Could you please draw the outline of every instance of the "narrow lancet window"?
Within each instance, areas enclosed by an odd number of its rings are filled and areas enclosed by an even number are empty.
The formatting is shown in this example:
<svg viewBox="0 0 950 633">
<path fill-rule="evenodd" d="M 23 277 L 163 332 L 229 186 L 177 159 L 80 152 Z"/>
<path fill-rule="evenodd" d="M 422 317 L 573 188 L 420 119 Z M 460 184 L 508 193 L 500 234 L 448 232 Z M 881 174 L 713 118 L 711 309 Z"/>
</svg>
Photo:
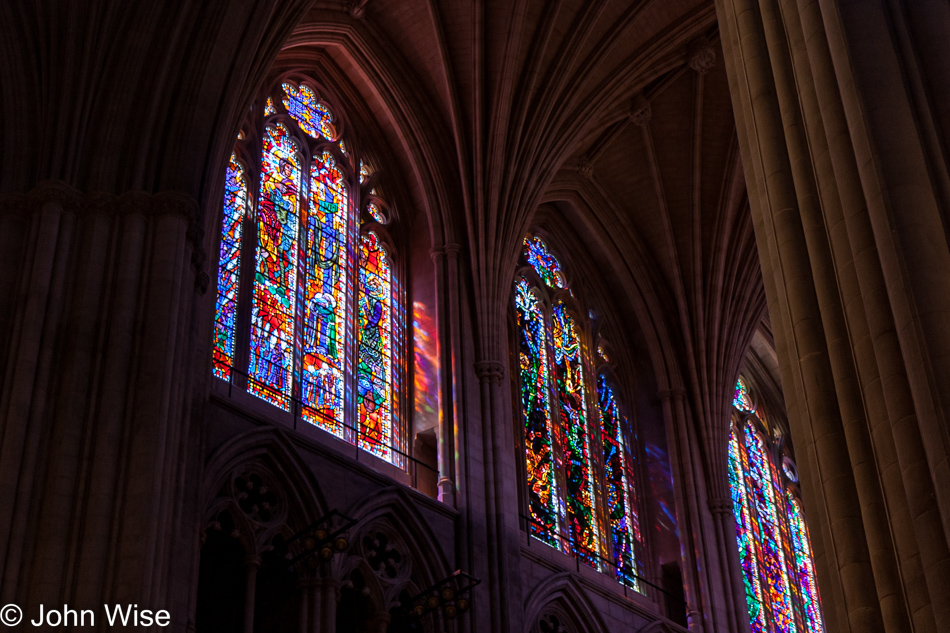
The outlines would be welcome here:
<svg viewBox="0 0 950 633">
<path fill-rule="evenodd" d="M 607 514 L 611 536 L 614 563 L 618 580 L 636 589 L 638 568 L 635 551 L 635 543 L 639 535 L 638 517 L 635 510 L 633 480 L 628 474 L 630 470 L 629 459 L 624 440 L 622 425 L 623 417 L 612 388 L 601 374 L 597 382 L 598 402 L 601 420 L 601 435 L 604 457 Z"/>
<path fill-rule="evenodd" d="M 214 375 L 225 380 L 230 380 L 234 359 L 235 336 L 237 328 L 237 310 L 240 279 L 241 245 L 244 219 L 247 209 L 247 187 L 244 174 L 244 169 L 232 153 L 226 173 L 217 286 L 217 294 L 213 352 L 213 369 Z"/>
<path fill-rule="evenodd" d="M 521 278 L 515 283 L 515 302 L 519 343 L 521 408 L 524 426 L 525 457 L 531 533 L 541 540 L 557 546 L 558 528 L 558 498 L 554 464 L 551 415 L 549 400 L 549 377 L 545 321 L 538 300 L 525 279 Z"/>
<path fill-rule="evenodd" d="M 553 316 L 554 367 L 560 416 L 562 443 L 566 474 L 566 490 L 567 514 L 572 550 L 594 567 L 599 567 L 599 534 L 595 504 L 594 481 L 589 445 L 589 429 L 584 370 L 580 352 L 580 342 L 576 331 L 574 319 L 568 312 L 563 303 L 554 305 Z"/>
<path fill-rule="evenodd" d="M 305 419 L 340 437 L 344 436 L 344 412 L 345 340 L 347 330 L 349 262 L 347 243 L 350 216 L 343 176 L 329 152 L 325 152 L 310 164 L 310 197 L 307 224 L 306 265 L 303 272 L 303 324 L 301 392 L 302 412 Z"/>
<path fill-rule="evenodd" d="M 263 141 L 260 198 L 258 209 L 258 245 L 255 271 L 256 275 L 252 307 L 249 369 L 249 391 L 286 410 L 290 409 L 293 381 L 295 310 L 297 295 L 297 271 L 296 258 L 298 247 L 299 205 L 301 170 L 298 146 L 283 125 L 267 126 Z"/>
<path fill-rule="evenodd" d="M 392 369 L 393 335 L 392 321 L 393 305 L 393 284 L 392 273 L 387 253 L 376 234 L 370 231 L 360 237 L 359 289 L 357 407 L 359 420 L 360 446 L 384 459 L 392 461 L 393 433 L 393 380 Z"/>
</svg>

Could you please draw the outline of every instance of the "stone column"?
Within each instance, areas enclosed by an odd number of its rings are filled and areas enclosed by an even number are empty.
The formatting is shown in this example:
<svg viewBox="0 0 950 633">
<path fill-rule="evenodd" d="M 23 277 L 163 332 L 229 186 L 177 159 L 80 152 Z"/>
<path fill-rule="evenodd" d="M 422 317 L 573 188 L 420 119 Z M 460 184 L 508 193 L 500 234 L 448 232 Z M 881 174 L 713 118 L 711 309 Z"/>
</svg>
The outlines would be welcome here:
<svg viewBox="0 0 950 633">
<path fill-rule="evenodd" d="M 83 194 L 61 183 L 47 183 L 28 195 L 0 199 L 0 224 L 19 245 L 20 260 L 3 269 L 3 279 L 14 280 L 17 291 L 0 298 L 0 313 L 12 318 L 0 390 L 0 502 L 7 510 L 0 519 L 2 599 L 28 607 L 40 603 L 86 605 L 136 603 L 145 608 L 164 608 L 170 592 L 170 572 L 178 563 L 189 564 L 191 548 L 175 550 L 176 520 L 187 506 L 180 490 L 183 464 L 193 457 L 197 443 L 189 424 L 191 381 L 191 311 L 196 279 L 192 265 L 198 238 L 193 228 L 197 207 L 193 200 L 176 193 Z"/>
<path fill-rule="evenodd" d="M 723 590 L 726 598 L 726 607 L 731 627 L 739 633 L 750 633 L 750 627 L 747 615 L 748 610 L 736 536 L 736 526 L 732 499 L 714 499 L 709 501 L 709 507 L 716 525 L 720 554 Z"/>
<path fill-rule="evenodd" d="M 298 633 L 312 633 L 310 626 L 310 613 L 312 609 L 311 600 L 311 581 L 307 580 L 300 580 L 298 583 L 299 605 L 298 622 Z"/>
<path fill-rule="evenodd" d="M 521 583 L 518 561 L 520 557 L 520 530 L 513 464 L 515 457 L 512 447 L 511 411 L 505 411 L 505 400 L 502 391 L 506 365 L 498 361 L 480 361 L 475 363 L 475 372 L 479 379 L 481 396 L 483 457 L 486 496 L 488 551 L 490 578 L 492 631 L 516 630 L 520 628 L 521 595 L 518 589 Z"/>
<path fill-rule="evenodd" d="M 678 409 L 674 400 L 682 402 L 686 392 L 680 388 L 660 392 L 668 440 L 673 480 L 674 500 L 676 507 L 677 524 L 680 537 L 681 559 L 689 629 L 691 633 L 703 633 L 706 629 L 702 614 L 710 608 L 698 561 L 703 559 L 703 553 L 695 540 L 701 533 L 702 528 L 697 523 L 697 505 L 695 501 L 695 488 L 692 475 L 692 461 L 688 454 L 688 439 L 679 422 Z"/>
<path fill-rule="evenodd" d="M 452 507 L 456 506 L 457 481 L 460 475 L 456 459 L 459 452 L 457 426 L 457 412 L 459 404 L 456 400 L 457 390 L 455 386 L 460 378 L 455 374 L 458 370 L 455 351 L 460 349 L 460 329 L 458 325 L 458 255 L 460 248 L 458 244 L 449 244 L 442 248 L 433 249 L 431 255 L 435 265 L 437 305 L 437 322 L 439 330 L 440 387 L 442 395 L 441 402 L 439 438 L 439 500 Z"/>
<path fill-rule="evenodd" d="M 940 46 L 935 35 L 942 27 L 944 44 L 950 36 L 947 8 L 939 3 L 857 2 L 850 0 L 718 0 L 717 5 L 751 204 L 777 346 L 785 350 L 782 371 L 793 439 L 798 452 L 806 514 L 809 519 L 828 626 L 833 631 L 935 631 L 950 626 L 950 538 L 947 422 L 950 408 L 944 377 L 950 375 L 950 339 L 944 326 L 950 314 L 950 263 L 945 214 L 948 185 L 939 132 L 947 124 L 928 100 L 924 80 L 940 92 L 947 84 L 919 64 L 915 49 L 929 59 Z"/>
<path fill-rule="evenodd" d="M 340 591 L 339 584 L 333 579 L 325 578 L 319 585 L 318 590 L 321 596 L 320 601 L 319 627 L 316 629 L 321 633 L 335 633 L 336 629 L 337 608 L 340 598 Z"/>
<path fill-rule="evenodd" d="M 244 610 L 243 629 L 244 633 L 254 633 L 255 605 L 256 592 L 257 572 L 261 568 L 262 561 L 260 557 L 255 555 L 246 556 L 244 563 L 245 573 L 245 593 Z"/>
</svg>

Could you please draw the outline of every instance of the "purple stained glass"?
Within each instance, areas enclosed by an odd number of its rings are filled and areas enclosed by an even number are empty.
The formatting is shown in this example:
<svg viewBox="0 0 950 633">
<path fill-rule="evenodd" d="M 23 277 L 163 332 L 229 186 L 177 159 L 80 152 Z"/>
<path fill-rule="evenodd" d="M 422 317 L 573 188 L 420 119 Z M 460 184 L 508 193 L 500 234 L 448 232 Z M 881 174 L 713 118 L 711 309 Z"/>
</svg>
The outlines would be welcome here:
<svg viewBox="0 0 950 633">
<path fill-rule="evenodd" d="M 250 351 L 248 372 L 250 392 L 286 410 L 290 409 L 294 373 L 295 313 L 297 298 L 297 268 L 299 205 L 301 170 L 297 146 L 285 126 L 279 124 L 267 127 L 263 139 L 261 179 L 258 212 L 258 244 L 256 260 L 256 275 L 252 305 Z"/>
<path fill-rule="evenodd" d="M 290 115 L 298 124 L 303 131 L 315 139 L 324 138 L 328 140 L 336 140 L 336 130 L 333 123 L 333 117 L 326 105 L 318 100 L 316 93 L 310 87 L 303 85 L 296 87 L 290 83 L 283 83 L 282 87 L 286 96 L 283 100 L 284 105 Z"/>
<path fill-rule="evenodd" d="M 213 372 L 215 376 L 226 380 L 230 379 L 234 358 L 234 345 L 237 326 L 237 307 L 240 276 L 241 246 L 244 219 L 247 208 L 247 187 L 244 176 L 244 169 L 237 161 L 236 156 L 232 153 L 226 173 L 217 286 L 217 295 L 213 350 Z"/>
<path fill-rule="evenodd" d="M 346 337 L 349 299 L 348 280 L 351 276 L 351 266 L 347 241 L 351 222 L 343 174 L 330 154 L 325 152 L 312 160 L 310 172 L 310 199 L 305 224 L 308 228 L 305 255 L 301 259 L 307 263 L 301 274 L 303 324 L 300 351 L 302 357 L 301 390 L 302 418 L 340 437 L 344 437 L 344 388 Z"/>
</svg>

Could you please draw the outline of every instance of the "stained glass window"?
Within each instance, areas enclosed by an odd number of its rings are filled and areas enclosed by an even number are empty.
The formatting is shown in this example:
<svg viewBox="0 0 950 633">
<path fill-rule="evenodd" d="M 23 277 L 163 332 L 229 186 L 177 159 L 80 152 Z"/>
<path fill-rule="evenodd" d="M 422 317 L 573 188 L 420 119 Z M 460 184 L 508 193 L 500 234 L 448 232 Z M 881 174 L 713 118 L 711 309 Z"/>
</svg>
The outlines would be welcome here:
<svg viewBox="0 0 950 633">
<path fill-rule="evenodd" d="M 220 378 L 229 379 L 234 359 L 234 348 L 237 325 L 237 312 L 243 224 L 247 206 L 247 187 L 244 177 L 244 170 L 233 153 L 226 172 L 217 290 L 217 296 L 213 356 L 213 373 Z"/>
<path fill-rule="evenodd" d="M 249 391 L 284 409 L 289 411 L 293 382 L 295 311 L 297 296 L 297 273 L 296 256 L 298 248 L 299 201 L 301 169 L 298 146 L 282 124 L 266 127 L 263 144 L 260 192 L 258 208 L 258 244 L 256 264 L 256 278 L 252 306 L 249 374 Z"/>
<path fill-rule="evenodd" d="M 290 118 L 265 125 L 259 148 L 244 147 L 252 155 L 260 148 L 260 163 L 252 169 L 241 165 L 233 155 L 226 171 L 212 363 L 214 375 L 334 435 L 397 465 L 402 465 L 403 438 L 397 423 L 402 310 L 391 256 L 380 233 L 359 233 L 359 211 L 367 202 L 360 202 L 359 157 L 344 154 L 338 124 L 313 87 L 284 82 L 282 104 Z M 252 239 L 254 267 L 244 266 L 248 279 L 241 279 L 241 244 L 246 235 Z M 256 206 L 249 199 L 247 181 L 259 183 Z M 264 98 L 264 116 L 278 113 L 272 98 Z M 387 219 L 380 206 L 370 202 L 369 211 Z M 255 141 L 238 139 L 238 146 Z"/>
<path fill-rule="evenodd" d="M 520 377 L 521 408 L 524 424 L 525 455 L 528 490 L 528 508 L 531 520 L 530 531 L 538 538 L 553 545 L 557 545 L 558 525 L 558 496 L 554 465 L 553 434 L 549 398 L 549 371 L 545 321 L 538 300 L 525 279 L 521 277 L 515 285 L 515 302 L 519 335 Z"/>
<path fill-rule="evenodd" d="M 303 324 L 301 392 L 303 418 L 341 437 L 344 429 L 344 413 L 345 337 L 349 303 L 347 283 L 350 267 L 347 247 L 349 216 L 346 191 L 342 173 L 329 153 L 325 152 L 310 164 L 310 192 L 306 254 L 304 271 Z"/>
<path fill-rule="evenodd" d="M 788 489 L 784 488 L 767 436 L 755 429 L 760 423 L 755 416 L 736 424 L 730 436 L 728 450 L 730 488 L 736 521 L 736 534 L 752 633 L 823 633 L 820 604 L 809 540 L 799 502 Z M 744 392 L 744 402 L 748 403 L 748 393 Z"/>
<path fill-rule="evenodd" d="M 553 317 L 554 366 L 561 426 L 562 448 L 565 464 L 567 518 L 569 531 L 574 549 L 592 565 L 598 566 L 598 527 L 594 504 L 594 485 L 589 446 L 588 417 L 584 371 L 580 353 L 580 343 L 576 332 L 574 319 L 561 302 L 554 306 Z"/>
<path fill-rule="evenodd" d="M 733 406 L 745 412 L 754 412 L 755 408 L 753 404 L 747 388 L 742 378 L 737 379 L 733 402 Z"/>
<path fill-rule="evenodd" d="M 358 364 L 357 401 L 360 429 L 360 446 L 387 460 L 391 459 L 392 423 L 392 275 L 387 254 L 375 233 L 370 232 L 360 237 L 358 347 Z"/>
<path fill-rule="evenodd" d="M 386 219 L 382 211 L 378 205 L 374 202 L 370 202 L 367 206 L 367 211 L 370 216 L 377 222 L 381 224 L 386 224 Z"/>
<path fill-rule="evenodd" d="M 810 546 L 810 542 L 800 503 L 790 492 L 786 491 L 786 501 L 793 547 L 795 576 L 799 586 L 804 612 L 805 630 L 811 633 L 820 633 L 824 631 L 820 608 L 820 603 L 813 559 Z"/>
<path fill-rule="evenodd" d="M 637 551 L 641 543 L 632 447 L 628 445 L 625 434 L 629 428 L 614 391 L 603 376 L 593 379 L 593 350 L 582 343 L 582 327 L 587 327 L 582 315 L 594 315 L 594 311 L 571 311 L 561 299 L 572 294 L 555 292 L 567 287 L 562 267 L 541 239 L 529 236 L 525 239 L 523 257 L 533 270 L 515 279 L 514 296 L 518 353 L 517 381 L 523 425 L 527 491 L 528 531 L 534 537 L 573 556 L 589 566 L 615 576 L 619 582 L 640 591 Z M 599 345 L 596 353 L 602 358 L 607 355 Z"/>
<path fill-rule="evenodd" d="M 601 436 L 604 456 L 605 478 L 606 483 L 605 492 L 608 519 L 610 528 L 614 562 L 618 579 L 625 584 L 637 589 L 637 574 L 638 570 L 634 542 L 640 538 L 639 525 L 636 508 L 631 465 L 624 442 L 623 417 L 613 390 L 602 374 L 597 381 L 598 402 L 601 420 Z"/>
<path fill-rule="evenodd" d="M 524 242 L 524 250 L 527 261 L 532 266 L 544 283 L 553 288 L 563 289 L 568 286 L 559 262 L 548 250 L 546 243 L 541 238 L 534 236 L 527 236 Z"/>
<path fill-rule="evenodd" d="M 313 138 L 324 138 L 328 140 L 334 140 L 336 136 L 336 131 L 333 124 L 333 117 L 326 105 L 319 101 L 314 90 L 304 84 L 297 87 L 290 83 L 283 83 L 282 87 L 286 96 L 282 102 L 290 115 L 299 124 L 301 129 Z"/>
</svg>

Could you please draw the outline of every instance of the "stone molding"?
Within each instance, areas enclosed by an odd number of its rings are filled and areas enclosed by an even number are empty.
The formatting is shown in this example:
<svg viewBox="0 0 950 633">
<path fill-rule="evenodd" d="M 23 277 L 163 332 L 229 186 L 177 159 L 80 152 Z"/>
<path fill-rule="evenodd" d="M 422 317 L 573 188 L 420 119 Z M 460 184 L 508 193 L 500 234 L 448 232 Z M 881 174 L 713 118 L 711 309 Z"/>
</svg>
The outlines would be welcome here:
<svg viewBox="0 0 950 633">
<path fill-rule="evenodd" d="M 675 387 L 677 388 L 666 389 L 659 391 L 658 395 L 662 401 L 669 401 L 674 399 L 679 400 L 685 398 L 686 390 L 681 387 Z"/>
<path fill-rule="evenodd" d="M 147 217 L 177 217 L 187 222 L 186 239 L 191 249 L 191 264 L 195 274 L 195 285 L 201 294 L 205 293 L 210 283 L 210 276 L 205 268 L 208 260 L 204 245 L 204 231 L 198 222 L 198 205 L 195 199 L 186 193 L 178 191 L 165 191 L 154 193 L 134 190 L 119 194 L 97 191 L 81 192 L 61 180 L 43 181 L 27 194 L 14 193 L 0 194 L 0 215 L 12 214 L 25 216 L 51 208 L 76 215 L 108 217 L 113 216 L 136 215 Z"/>
<path fill-rule="evenodd" d="M 710 511 L 714 516 L 718 516 L 732 513 L 733 509 L 732 503 L 730 499 L 710 499 L 708 504 Z"/>
</svg>

